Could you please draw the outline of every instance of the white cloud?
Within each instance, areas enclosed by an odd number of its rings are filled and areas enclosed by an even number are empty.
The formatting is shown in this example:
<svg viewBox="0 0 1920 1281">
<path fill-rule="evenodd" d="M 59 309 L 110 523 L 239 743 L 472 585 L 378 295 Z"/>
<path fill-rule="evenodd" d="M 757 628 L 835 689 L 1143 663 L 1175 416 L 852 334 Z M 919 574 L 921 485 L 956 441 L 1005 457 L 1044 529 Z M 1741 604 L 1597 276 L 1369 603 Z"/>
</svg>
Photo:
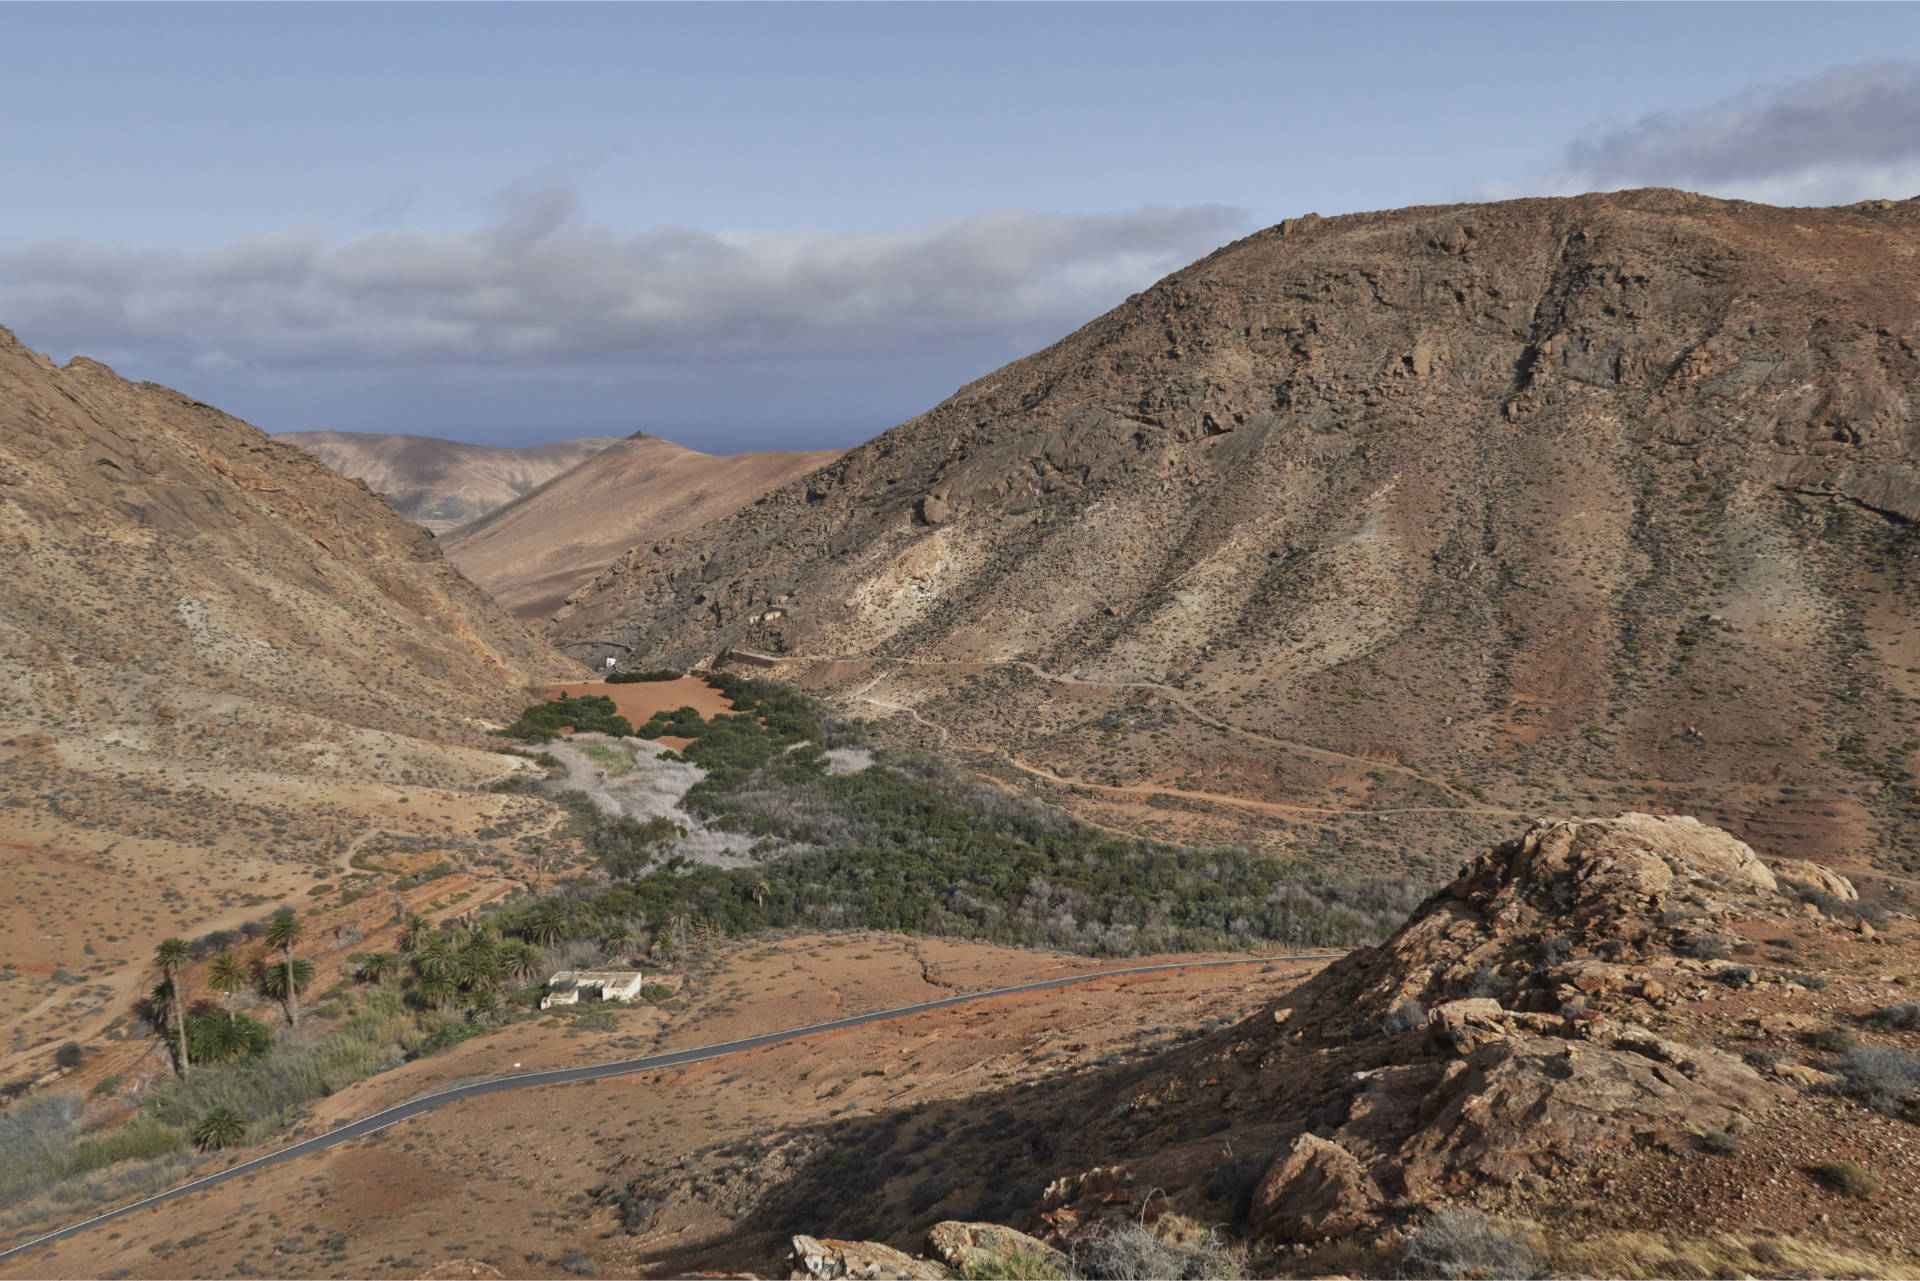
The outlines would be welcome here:
<svg viewBox="0 0 1920 1281">
<path fill-rule="evenodd" d="M 1567 145 L 1556 170 L 1522 182 L 1490 184 L 1483 190 L 1491 197 L 1538 193 L 1563 194 L 1644 186 L 1668 186 L 1777 204 L 1836 204 L 1877 197 L 1905 198 L 1920 192 L 1920 62 L 1890 61 L 1828 68 L 1811 77 L 1783 85 L 1759 86 L 1697 110 L 1652 113 L 1627 125 L 1596 131 Z"/>
<path fill-rule="evenodd" d="M 460 232 L 380 227 L 338 242 L 314 228 L 281 229 L 194 254 L 53 241 L 0 251 L 0 318 L 40 345 L 87 350 L 117 347 L 206 368 L 688 358 L 914 349 L 1044 327 L 1057 332 L 1089 319 L 1125 296 L 1247 230 L 1246 212 L 1223 207 L 1151 208 L 1091 217 L 1005 208 L 903 230 L 728 235 L 675 226 L 628 234 L 588 221 L 570 189 L 545 188 L 510 191 L 492 224 Z"/>
</svg>

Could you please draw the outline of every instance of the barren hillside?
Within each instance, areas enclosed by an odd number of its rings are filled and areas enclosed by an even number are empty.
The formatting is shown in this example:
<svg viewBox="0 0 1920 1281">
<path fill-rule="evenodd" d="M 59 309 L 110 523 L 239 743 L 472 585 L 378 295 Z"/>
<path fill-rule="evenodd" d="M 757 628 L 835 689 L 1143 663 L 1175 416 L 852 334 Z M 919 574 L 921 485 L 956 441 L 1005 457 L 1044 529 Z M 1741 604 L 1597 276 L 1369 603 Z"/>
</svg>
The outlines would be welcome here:
<svg viewBox="0 0 1920 1281">
<path fill-rule="evenodd" d="M 1891 875 L 1920 869 L 1910 750 L 1920 685 L 1914 521 L 1919 514 L 1920 202 L 1789 210 L 1652 190 L 1289 221 L 1229 246 L 1157 284 L 1048 350 L 999 370 L 815 474 L 692 534 L 634 547 L 557 616 L 553 634 L 579 655 L 684 664 L 733 650 L 1002 771 L 1113 825 L 1445 869 L 1458 847 L 1549 805 L 1617 805 L 1700 813 L 1772 851 L 1802 851 Z"/>
<path fill-rule="evenodd" d="M 364 481 L 410 519 L 438 534 L 456 529 L 508 503 L 615 442 L 615 437 L 584 438 L 525 448 L 494 447 L 421 436 L 328 431 L 279 433 L 278 437 L 306 450 L 343 475 Z"/>
<path fill-rule="evenodd" d="M 723 456 L 705 455 L 656 437 L 637 435 L 607 448 L 531 493 L 448 537 L 444 551 L 460 568 L 510 610 L 529 620 L 543 620 L 630 547 L 677 535 L 732 514 L 774 490 L 835 461 L 841 451 L 773 452 Z"/>
<path fill-rule="evenodd" d="M 482 727 L 515 714 L 527 684 L 577 671 L 442 559 L 432 539 L 369 492 L 293 446 L 161 386 L 130 383 L 85 358 L 59 368 L 0 329 L 0 537 L 7 568 L 0 590 L 0 848 L 13 897 L 0 930 L 0 1024 L 15 1036 L 0 1069 L 13 1080 L 19 1055 L 49 1052 L 50 1040 L 93 1036 L 144 986 L 153 941 L 258 917 L 263 902 L 341 875 L 356 840 L 386 829 L 457 843 L 517 799 L 473 794 L 504 767 Z"/>
</svg>

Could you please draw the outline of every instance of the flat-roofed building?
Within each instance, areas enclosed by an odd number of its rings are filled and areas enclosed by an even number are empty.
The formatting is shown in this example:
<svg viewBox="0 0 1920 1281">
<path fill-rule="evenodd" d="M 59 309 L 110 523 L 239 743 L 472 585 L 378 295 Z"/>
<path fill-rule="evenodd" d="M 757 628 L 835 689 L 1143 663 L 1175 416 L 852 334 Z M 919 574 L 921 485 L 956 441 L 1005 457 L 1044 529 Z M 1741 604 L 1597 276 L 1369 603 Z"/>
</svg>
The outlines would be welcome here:
<svg viewBox="0 0 1920 1281">
<path fill-rule="evenodd" d="M 547 993 L 541 1000 L 541 1008 L 577 1004 L 585 994 L 592 999 L 623 1002 L 636 999 L 643 985 L 643 974 L 638 971 L 559 971 L 548 979 Z"/>
</svg>

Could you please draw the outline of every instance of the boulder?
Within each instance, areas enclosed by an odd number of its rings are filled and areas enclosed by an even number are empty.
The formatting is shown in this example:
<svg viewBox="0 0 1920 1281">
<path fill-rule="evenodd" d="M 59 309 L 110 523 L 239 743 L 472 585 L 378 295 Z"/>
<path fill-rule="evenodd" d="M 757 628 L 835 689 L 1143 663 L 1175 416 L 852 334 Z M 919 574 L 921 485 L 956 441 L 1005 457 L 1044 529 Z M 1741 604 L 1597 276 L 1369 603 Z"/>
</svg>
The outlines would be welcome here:
<svg viewBox="0 0 1920 1281">
<path fill-rule="evenodd" d="M 1772 863 L 1772 869 L 1780 881 L 1795 889 L 1820 893 L 1845 902 L 1856 902 L 1859 898 L 1857 890 L 1847 878 L 1820 864 L 1802 860 L 1777 860 Z"/>
<path fill-rule="evenodd" d="M 792 1239 L 789 1277 L 797 1281 L 838 1281 L 843 1278 L 859 1281 L 949 1281 L 954 1274 L 939 1263 L 917 1257 L 881 1243 L 818 1239 L 804 1235 L 795 1235 Z"/>
<path fill-rule="evenodd" d="M 948 1221 L 937 1224 L 929 1231 L 926 1239 L 927 1251 L 962 1276 L 1005 1275 L 1005 1264 L 1013 1257 L 1020 1256 L 1021 1275 L 1035 1276 L 1049 1273 L 1063 1277 L 1071 1273 L 1071 1261 L 1064 1253 L 1026 1234 L 1005 1226 L 989 1223 Z"/>
<path fill-rule="evenodd" d="M 1309 1133 L 1301 1135 L 1272 1162 L 1255 1190 L 1249 1217 L 1255 1233 L 1282 1242 L 1311 1242 L 1346 1234 L 1372 1223 L 1383 1197 L 1379 1188 L 1352 1154 L 1336 1143 Z"/>
</svg>

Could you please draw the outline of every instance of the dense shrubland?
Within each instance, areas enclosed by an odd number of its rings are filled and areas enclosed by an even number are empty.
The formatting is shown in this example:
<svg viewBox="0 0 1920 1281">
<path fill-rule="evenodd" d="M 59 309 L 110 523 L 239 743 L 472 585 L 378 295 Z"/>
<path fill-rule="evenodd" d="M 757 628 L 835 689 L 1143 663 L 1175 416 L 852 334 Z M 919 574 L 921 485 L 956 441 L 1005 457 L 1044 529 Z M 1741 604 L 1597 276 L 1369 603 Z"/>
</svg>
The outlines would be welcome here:
<svg viewBox="0 0 1920 1281">
<path fill-rule="evenodd" d="M 692 740 L 679 754 L 707 772 L 681 802 L 713 827 L 758 837 L 756 866 L 643 869 L 648 860 L 600 854 L 630 820 L 605 818 L 584 796 L 569 798 L 578 833 L 613 881 L 599 889 L 577 886 L 551 910 L 522 904 L 495 918 L 503 932 L 515 934 L 527 912 L 558 912 L 564 938 L 591 938 L 613 922 L 683 922 L 717 935 L 792 929 L 872 928 L 927 933 L 1104 955 L 1261 946 L 1343 946 L 1377 939 L 1401 920 L 1420 894 L 1402 881 L 1349 881 L 1243 849 L 1180 847 L 1116 836 L 973 779 L 933 759 L 886 759 L 852 774 L 830 769 L 827 750 L 861 744 L 858 725 L 840 721 L 798 690 L 720 673 L 708 679 L 737 709 L 705 720 L 692 707 L 657 714 L 637 731 L 641 737 L 677 736 Z M 664 847 L 665 828 L 630 835 L 651 850 Z"/>
<path fill-rule="evenodd" d="M 612 700 L 604 696 L 590 695 L 572 698 L 563 694 L 560 699 L 533 705 L 526 709 L 514 723 L 498 733 L 530 743 L 542 743 L 554 738 L 562 728 L 571 728 L 578 732 L 596 732 L 619 736 L 631 736 L 635 731 L 626 717 L 618 714 Z"/>
</svg>

